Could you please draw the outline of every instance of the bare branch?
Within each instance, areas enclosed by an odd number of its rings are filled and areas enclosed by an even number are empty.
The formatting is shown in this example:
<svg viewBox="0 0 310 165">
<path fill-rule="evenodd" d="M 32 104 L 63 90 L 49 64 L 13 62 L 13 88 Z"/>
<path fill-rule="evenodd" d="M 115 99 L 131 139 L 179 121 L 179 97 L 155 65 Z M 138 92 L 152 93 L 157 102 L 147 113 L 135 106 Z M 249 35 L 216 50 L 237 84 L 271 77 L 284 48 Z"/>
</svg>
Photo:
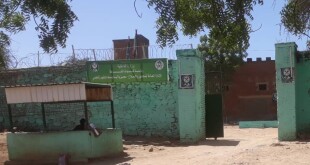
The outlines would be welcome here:
<svg viewBox="0 0 310 165">
<path fill-rule="evenodd" d="M 139 18 L 142 18 L 142 12 L 139 16 L 139 14 L 136 7 L 136 0 L 134 1 L 134 5 L 135 11 Z"/>
<path fill-rule="evenodd" d="M 250 33 L 253 33 L 261 29 L 262 27 L 262 23 L 259 28 L 255 30 L 251 30 Z"/>
</svg>

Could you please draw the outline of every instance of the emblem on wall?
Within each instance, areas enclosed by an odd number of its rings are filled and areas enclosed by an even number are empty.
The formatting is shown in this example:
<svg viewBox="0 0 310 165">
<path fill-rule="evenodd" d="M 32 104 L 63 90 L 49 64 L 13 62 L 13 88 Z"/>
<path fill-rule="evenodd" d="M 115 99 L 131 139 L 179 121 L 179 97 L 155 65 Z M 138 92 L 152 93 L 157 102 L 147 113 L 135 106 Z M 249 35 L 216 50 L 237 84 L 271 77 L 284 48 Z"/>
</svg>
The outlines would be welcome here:
<svg viewBox="0 0 310 165">
<path fill-rule="evenodd" d="M 159 60 L 158 59 L 155 63 L 155 68 L 158 70 L 162 70 L 164 68 L 164 64 L 163 61 Z"/>
<path fill-rule="evenodd" d="M 285 68 L 281 68 L 281 79 L 283 83 L 291 83 L 293 80 L 294 69 L 289 67 Z"/>
<path fill-rule="evenodd" d="M 180 88 L 190 89 L 194 88 L 194 75 L 184 74 L 180 76 Z"/>
<path fill-rule="evenodd" d="M 97 72 L 99 68 L 98 64 L 95 62 L 94 61 L 91 65 L 91 70 L 95 72 Z"/>
</svg>

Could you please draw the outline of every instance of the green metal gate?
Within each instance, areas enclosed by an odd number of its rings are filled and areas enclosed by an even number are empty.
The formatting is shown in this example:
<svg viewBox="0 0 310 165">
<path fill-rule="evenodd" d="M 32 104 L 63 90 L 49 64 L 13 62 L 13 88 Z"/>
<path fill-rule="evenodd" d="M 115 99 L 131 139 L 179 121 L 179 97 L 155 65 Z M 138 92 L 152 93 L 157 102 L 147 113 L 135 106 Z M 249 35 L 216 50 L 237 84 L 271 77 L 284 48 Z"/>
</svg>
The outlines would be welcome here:
<svg viewBox="0 0 310 165">
<path fill-rule="evenodd" d="M 205 119 L 206 137 L 208 138 L 212 138 L 210 137 L 217 139 L 217 137 L 224 137 L 223 113 L 222 94 L 222 79 L 221 72 L 214 71 L 212 72 L 206 72 L 206 86 L 205 107 L 206 111 L 205 115 Z"/>
<path fill-rule="evenodd" d="M 206 137 L 208 138 L 212 137 L 216 139 L 218 138 L 216 137 L 224 137 L 223 123 L 222 104 L 222 96 L 219 94 L 209 94 L 211 95 L 206 95 L 205 99 L 206 107 L 206 117 L 205 115 L 206 123 Z"/>
</svg>

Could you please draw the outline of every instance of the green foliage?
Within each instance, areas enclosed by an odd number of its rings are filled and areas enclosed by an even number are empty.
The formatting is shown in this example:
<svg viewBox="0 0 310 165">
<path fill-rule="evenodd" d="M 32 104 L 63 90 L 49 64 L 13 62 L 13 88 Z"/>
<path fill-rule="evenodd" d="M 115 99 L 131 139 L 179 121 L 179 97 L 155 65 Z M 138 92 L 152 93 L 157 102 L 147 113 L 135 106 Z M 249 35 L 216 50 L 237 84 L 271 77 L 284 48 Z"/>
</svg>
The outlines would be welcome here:
<svg viewBox="0 0 310 165">
<path fill-rule="evenodd" d="M 215 76 L 215 77 L 212 75 L 217 75 L 222 74 L 221 78 L 222 86 L 226 84 L 229 84 L 232 75 L 236 68 L 243 64 L 243 60 L 247 55 L 246 51 L 241 52 L 237 50 L 235 51 L 231 51 L 230 49 L 226 49 L 224 48 L 218 49 L 212 45 L 215 42 L 210 41 L 206 34 L 200 37 L 200 42 L 201 42 L 198 46 L 198 50 L 201 52 L 205 59 L 205 71 L 207 72 L 206 81 L 206 82 L 214 83 L 214 81 L 219 80 L 219 76 Z M 214 86 L 208 87 L 208 83 L 207 84 L 206 88 L 214 88 Z M 207 91 L 211 91 L 213 89 L 207 89 Z M 217 72 L 218 74 L 215 73 Z"/>
<path fill-rule="evenodd" d="M 67 66 L 82 65 L 86 65 L 86 62 L 89 61 L 89 58 L 78 59 L 73 56 L 71 56 L 65 60 L 57 65 L 62 66 Z"/>
<path fill-rule="evenodd" d="M 289 3 L 282 9 L 281 14 L 282 18 L 281 20 L 286 29 L 293 34 L 297 36 L 305 36 L 310 37 L 309 35 L 310 25 L 310 1 L 306 0 L 293 0 Z M 308 42 L 308 48 L 310 48 L 310 42 Z"/>
<path fill-rule="evenodd" d="M 25 30 L 25 25 L 31 20 L 35 21 L 36 25 L 35 29 L 39 32 L 38 37 L 40 41 L 40 45 L 44 51 L 49 53 L 53 53 L 57 52 L 57 47 L 59 46 L 63 48 L 66 46 L 66 40 L 70 31 L 71 27 L 73 27 L 73 23 L 77 20 L 77 16 L 71 10 L 68 4 L 68 0 L 2 0 L 0 3 L 0 46 L 2 52 L 0 55 L 1 56 L 4 51 L 3 50 L 7 50 L 10 45 L 10 35 Z M 4 59 L 3 55 L 0 59 Z M 7 64 L 2 62 L 2 65 Z"/>
<path fill-rule="evenodd" d="M 209 30 L 208 38 L 209 38 L 210 45 L 219 48 L 223 48 L 232 51 L 240 50 L 241 52 L 245 50 L 249 47 L 249 34 L 251 31 L 251 27 L 248 21 L 254 19 L 250 12 L 253 10 L 253 6 L 257 4 L 263 4 L 263 0 L 148 0 L 148 7 L 154 7 L 155 11 L 159 14 L 156 24 L 157 29 L 158 43 L 163 46 L 174 44 L 176 40 L 178 40 L 177 28 L 179 24 L 182 32 L 186 35 L 195 36 L 199 31 Z"/>
<path fill-rule="evenodd" d="M 3 70 L 8 69 L 10 62 L 11 64 L 10 56 L 10 52 L 6 47 L 0 46 L 0 71 Z"/>
<path fill-rule="evenodd" d="M 202 42 L 198 45 L 198 49 L 202 54 L 206 60 L 207 71 L 219 71 L 221 65 L 221 69 L 227 70 L 227 71 L 231 70 L 232 71 L 241 64 L 242 64 L 243 60 L 247 55 L 246 51 L 240 51 L 238 50 L 234 51 L 228 50 L 224 48 L 217 48 L 213 46 L 214 42 L 210 41 L 207 36 L 208 35 L 204 35 L 200 37 L 200 42 Z"/>
</svg>

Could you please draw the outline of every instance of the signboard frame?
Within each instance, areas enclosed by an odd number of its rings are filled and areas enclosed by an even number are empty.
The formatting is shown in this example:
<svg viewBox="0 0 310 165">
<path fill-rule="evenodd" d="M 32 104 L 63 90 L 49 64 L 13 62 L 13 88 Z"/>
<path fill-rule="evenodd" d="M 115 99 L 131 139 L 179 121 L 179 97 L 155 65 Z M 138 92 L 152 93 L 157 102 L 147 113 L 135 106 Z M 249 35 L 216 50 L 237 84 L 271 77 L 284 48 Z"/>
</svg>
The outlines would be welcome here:
<svg viewBox="0 0 310 165">
<path fill-rule="evenodd" d="M 194 74 L 181 74 L 180 77 L 179 88 L 184 89 L 194 89 Z"/>
<path fill-rule="evenodd" d="M 150 59 L 130 60 L 126 60 L 104 61 L 90 61 L 86 63 L 87 69 L 87 77 L 89 82 L 98 83 L 118 83 L 141 82 L 168 82 L 169 78 L 168 69 L 168 58 L 161 58 L 159 59 Z"/>
</svg>

